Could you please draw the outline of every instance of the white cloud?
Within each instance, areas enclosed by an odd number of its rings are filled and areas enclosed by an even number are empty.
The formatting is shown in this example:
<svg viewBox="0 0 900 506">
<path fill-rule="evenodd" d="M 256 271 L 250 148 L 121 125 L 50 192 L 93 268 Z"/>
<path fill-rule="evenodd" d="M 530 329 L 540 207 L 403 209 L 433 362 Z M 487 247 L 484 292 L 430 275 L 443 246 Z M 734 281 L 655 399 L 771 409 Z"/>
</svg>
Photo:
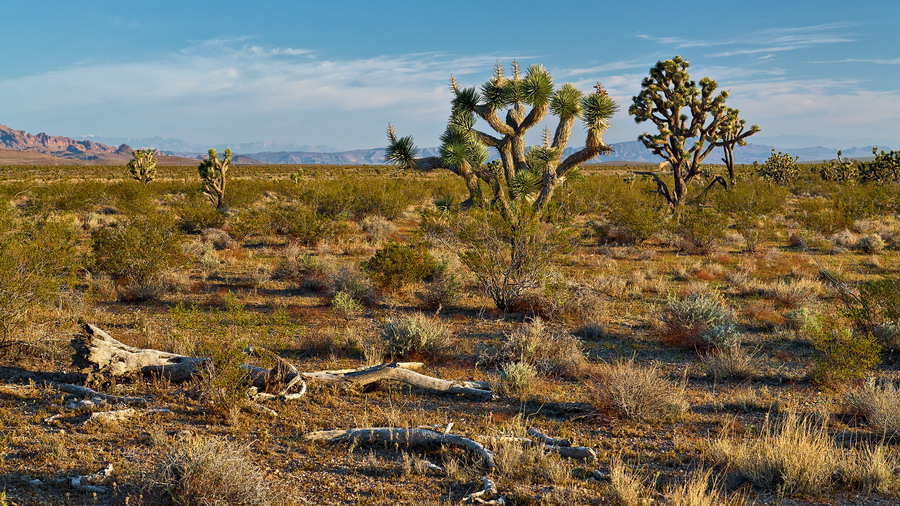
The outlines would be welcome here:
<svg viewBox="0 0 900 506">
<path fill-rule="evenodd" d="M 829 64 L 852 63 L 864 63 L 882 65 L 900 65 L 900 58 L 886 59 L 857 58 L 847 58 L 842 60 L 822 61 L 813 61 L 809 63 L 822 64 Z"/>
</svg>

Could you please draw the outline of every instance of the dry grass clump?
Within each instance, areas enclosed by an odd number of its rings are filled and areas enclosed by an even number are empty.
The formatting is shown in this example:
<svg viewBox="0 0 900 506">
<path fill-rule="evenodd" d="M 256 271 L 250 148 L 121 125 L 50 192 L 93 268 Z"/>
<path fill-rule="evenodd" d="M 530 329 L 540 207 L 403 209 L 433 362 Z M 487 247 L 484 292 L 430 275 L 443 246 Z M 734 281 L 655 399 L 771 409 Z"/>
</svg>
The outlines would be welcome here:
<svg viewBox="0 0 900 506">
<path fill-rule="evenodd" d="M 201 237 L 202 241 L 211 244 L 214 249 L 221 250 L 232 248 L 238 243 L 225 231 L 217 228 L 207 228 L 202 231 Z"/>
<path fill-rule="evenodd" d="M 561 485 L 570 481 L 571 467 L 557 454 L 546 452 L 538 445 L 532 445 L 512 439 L 498 439 L 493 447 L 497 476 L 500 482 L 499 486 L 512 486 L 526 484 L 548 484 Z"/>
<path fill-rule="evenodd" d="M 746 351 L 738 345 L 721 348 L 716 348 L 701 357 L 701 363 L 704 370 L 708 375 L 718 379 L 745 379 L 753 376 L 757 370 L 757 364 L 754 355 Z"/>
<path fill-rule="evenodd" d="M 359 224 L 366 237 L 366 240 L 372 244 L 377 244 L 393 237 L 397 231 L 397 227 L 390 221 L 380 216 L 368 216 L 360 220 Z"/>
<path fill-rule="evenodd" d="M 639 366 L 632 359 L 601 365 L 599 373 L 593 393 L 593 403 L 598 409 L 611 411 L 620 417 L 643 421 L 676 417 L 687 411 L 688 404 L 684 395 L 684 385 L 673 382 L 663 377 L 658 366 Z"/>
<path fill-rule="evenodd" d="M 562 376 L 571 377 L 579 376 L 585 372 L 588 366 L 588 362 L 584 354 L 581 340 L 575 336 L 552 329 L 538 317 L 525 324 L 521 325 L 508 335 L 507 340 L 500 350 L 496 351 L 492 357 L 488 357 L 488 361 L 499 365 L 511 362 L 520 362 L 532 365 L 540 372 L 546 374 L 557 374 Z"/>
<path fill-rule="evenodd" d="M 864 417 L 868 424 L 875 428 L 884 432 L 890 437 L 900 435 L 900 389 L 893 382 L 889 381 L 878 383 L 875 379 L 870 377 L 866 381 L 864 385 L 851 390 L 846 394 L 846 402 L 854 413 Z"/>
<path fill-rule="evenodd" d="M 164 457 L 159 467 L 157 481 L 176 504 L 203 505 L 261 505 L 274 504 L 275 500 L 263 472 L 252 463 L 249 454 L 242 448 L 238 448 L 216 439 L 193 437 L 189 437 L 175 444 Z"/>
<path fill-rule="evenodd" d="M 746 504 L 745 498 L 741 496 L 730 497 L 724 492 L 718 479 L 713 477 L 712 470 L 694 472 L 681 484 L 668 487 L 666 494 L 667 504 L 674 506 L 738 506 Z"/>
<path fill-rule="evenodd" d="M 818 281 L 809 279 L 800 279 L 793 282 L 778 281 L 769 285 L 764 288 L 765 295 L 771 298 L 779 304 L 792 308 L 797 308 L 807 305 L 815 299 L 818 295 L 824 291 L 822 283 Z"/>
<path fill-rule="evenodd" d="M 612 497 L 612 503 L 621 506 L 645 506 L 653 503 L 650 477 L 634 471 L 630 469 L 625 465 L 620 456 L 614 458 L 610 465 L 610 489 Z"/>
<path fill-rule="evenodd" d="M 878 233 L 874 233 L 863 236 L 856 244 L 856 248 L 866 253 L 873 254 L 881 253 L 885 248 L 886 244 L 883 238 Z"/>
<path fill-rule="evenodd" d="M 516 398 L 523 398 L 531 392 L 532 384 L 538 373 L 535 367 L 526 362 L 511 362 L 504 365 L 500 371 L 500 379 L 499 390 L 505 395 Z"/>
<path fill-rule="evenodd" d="M 381 328 L 381 337 L 385 344 L 385 351 L 393 359 L 399 357 L 407 357 L 411 355 L 425 355 L 433 358 L 445 355 L 452 345 L 452 329 L 436 317 L 431 317 L 421 313 L 413 314 L 387 319 Z"/>
<path fill-rule="evenodd" d="M 720 438 L 714 442 L 711 449 L 713 459 L 759 488 L 787 496 L 813 497 L 829 491 L 840 483 L 857 490 L 886 492 L 896 487 L 896 459 L 887 455 L 883 446 L 852 450 L 838 448 L 827 430 L 825 423 L 791 413 L 776 421 L 767 420 L 759 435 L 746 435 L 736 439 Z"/>
<path fill-rule="evenodd" d="M 777 421 L 768 420 L 758 436 L 749 435 L 735 439 L 720 438 L 712 444 L 713 459 L 722 464 L 759 488 L 788 496 L 815 496 L 830 487 L 833 473 L 838 463 L 838 456 L 833 442 L 826 429 L 821 423 L 791 413 Z"/>
</svg>

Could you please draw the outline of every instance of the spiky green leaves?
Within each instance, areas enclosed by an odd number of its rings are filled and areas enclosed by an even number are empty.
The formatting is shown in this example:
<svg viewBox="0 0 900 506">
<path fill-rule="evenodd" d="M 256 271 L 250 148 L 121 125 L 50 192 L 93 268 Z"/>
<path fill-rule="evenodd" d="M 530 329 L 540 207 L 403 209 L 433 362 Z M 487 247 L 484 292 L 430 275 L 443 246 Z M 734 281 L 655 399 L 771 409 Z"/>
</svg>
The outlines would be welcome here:
<svg viewBox="0 0 900 506">
<path fill-rule="evenodd" d="M 388 135 L 389 139 L 389 143 L 385 151 L 385 161 L 391 164 L 396 165 L 411 170 L 416 168 L 415 158 L 418 153 L 418 150 L 411 136 L 396 137 L 391 128 Z"/>
<path fill-rule="evenodd" d="M 474 112 L 479 104 L 481 97 L 474 87 L 462 89 L 456 93 L 452 103 L 453 108 L 468 112 Z"/>
<path fill-rule="evenodd" d="M 153 148 L 133 150 L 132 154 L 133 158 L 128 162 L 127 167 L 133 179 L 138 181 L 145 185 L 154 179 L 156 175 L 156 168 L 157 160 L 155 156 L 156 151 Z"/>
<path fill-rule="evenodd" d="M 598 86 L 598 90 L 594 93 L 584 98 L 582 102 L 583 120 L 586 128 L 591 131 L 604 132 L 609 126 L 609 121 L 619 108 L 618 104 L 604 91 Z"/>
<path fill-rule="evenodd" d="M 440 150 L 441 160 L 449 169 L 458 170 L 464 167 L 468 168 L 481 166 L 485 161 L 487 157 L 486 147 L 480 141 L 472 129 L 475 123 L 475 117 L 473 113 L 460 109 L 454 108 L 446 129 L 441 138 L 442 144 Z"/>
<path fill-rule="evenodd" d="M 531 65 L 519 88 L 522 101 L 530 105 L 537 107 L 542 107 L 547 105 L 553 96 L 553 81 L 552 77 L 544 67 L 540 65 Z"/>
<path fill-rule="evenodd" d="M 551 101 L 550 106 L 551 112 L 561 118 L 580 117 L 582 110 L 582 102 L 583 94 L 573 83 L 566 83 L 556 91 Z"/>
</svg>

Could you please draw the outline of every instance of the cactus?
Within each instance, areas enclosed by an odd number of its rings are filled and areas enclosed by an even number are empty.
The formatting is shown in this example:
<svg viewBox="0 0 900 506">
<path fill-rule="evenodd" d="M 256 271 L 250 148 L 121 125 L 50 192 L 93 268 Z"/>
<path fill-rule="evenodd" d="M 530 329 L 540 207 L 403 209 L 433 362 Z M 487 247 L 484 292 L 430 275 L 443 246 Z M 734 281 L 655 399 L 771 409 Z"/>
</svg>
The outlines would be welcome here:
<svg viewBox="0 0 900 506">
<path fill-rule="evenodd" d="M 598 83 L 593 92 L 586 95 L 569 82 L 555 89 L 551 74 L 541 65 L 533 65 L 521 76 L 517 62 L 513 60 L 511 77 L 504 76 L 503 68 L 497 63 L 493 78 L 479 88 L 462 88 L 451 75 L 450 86 L 453 96 L 450 118 L 441 139 L 440 156 L 417 158 L 418 151 L 411 136 L 399 137 L 390 124 L 387 131 L 389 144 L 386 150 L 386 161 L 408 169 L 428 170 L 440 168 L 447 169 L 462 177 L 469 191 L 469 199 L 461 206 L 482 205 L 487 202 L 482 192 L 482 182 L 490 189 L 492 203 L 496 204 L 504 216 L 512 217 L 513 208 L 521 204 L 530 205 L 538 217 L 545 211 L 555 191 L 578 165 L 612 149 L 602 142 L 602 135 L 618 106 Z M 529 130 L 540 123 L 548 113 L 559 118 L 553 136 L 545 130 L 543 145 L 526 149 L 525 136 Z M 574 122 L 580 118 L 587 129 L 586 146 L 565 158 L 561 156 L 568 143 Z M 487 123 L 494 132 L 489 134 L 475 128 L 478 119 Z M 494 148 L 499 155 L 499 160 L 487 163 L 487 148 Z"/>
<path fill-rule="evenodd" d="M 863 182 L 872 182 L 884 184 L 895 183 L 900 182 L 900 151 L 894 151 L 886 152 L 883 150 L 879 151 L 877 147 L 873 147 L 874 160 L 867 162 L 863 162 L 859 163 L 860 179 Z"/>
<path fill-rule="evenodd" d="M 156 177 L 156 166 L 157 162 L 156 155 L 156 150 L 149 148 L 147 149 L 140 149 L 132 151 L 133 158 L 128 162 L 127 167 L 133 179 L 137 180 L 145 186 Z"/>
<path fill-rule="evenodd" d="M 223 209 L 226 186 L 226 175 L 228 170 L 232 165 L 232 153 L 230 148 L 225 150 L 223 159 L 219 159 L 216 149 L 210 149 L 208 153 L 208 158 L 202 161 L 197 168 L 202 181 L 202 191 L 219 210 Z"/>
<path fill-rule="evenodd" d="M 844 183 L 854 183 L 859 181 L 859 169 L 858 164 L 851 160 L 846 160 L 842 158 L 842 150 L 837 151 L 837 159 L 829 161 L 818 167 L 818 171 L 820 176 L 823 180 Z"/>
<path fill-rule="evenodd" d="M 796 163 L 799 157 L 793 157 L 786 153 L 776 152 L 773 148 L 770 156 L 762 166 L 755 162 L 754 164 L 757 174 L 764 179 L 780 185 L 786 184 L 796 179 L 799 174 L 799 169 Z"/>
<path fill-rule="evenodd" d="M 700 80 L 699 85 L 691 80 L 687 70 L 691 64 L 678 55 L 672 59 L 659 61 L 650 71 L 650 75 L 642 81 L 642 90 L 634 97 L 629 112 L 637 123 L 651 121 L 657 128 L 658 134 L 643 133 L 638 139 L 650 150 L 664 159 L 663 165 L 671 171 L 674 180 L 672 189 L 656 172 L 636 172 L 636 174 L 653 178 L 657 185 L 656 193 L 662 196 L 677 211 L 685 203 L 688 185 L 702 174 L 701 163 L 716 146 L 731 148 L 759 129 L 755 126 L 746 131 L 742 131 L 744 124 L 737 117 L 737 110 L 726 108 L 727 90 L 716 93 L 717 83 L 708 76 Z M 716 177 L 707 189 L 717 182 L 728 185 L 721 177 Z"/>
</svg>

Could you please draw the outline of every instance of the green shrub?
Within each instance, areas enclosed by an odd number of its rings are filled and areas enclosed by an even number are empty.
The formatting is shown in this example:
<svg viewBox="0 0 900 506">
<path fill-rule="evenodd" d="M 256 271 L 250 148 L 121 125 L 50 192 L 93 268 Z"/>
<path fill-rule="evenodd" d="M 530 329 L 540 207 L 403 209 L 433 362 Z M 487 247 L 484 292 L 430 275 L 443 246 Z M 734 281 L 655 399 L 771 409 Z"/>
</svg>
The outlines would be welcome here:
<svg viewBox="0 0 900 506">
<path fill-rule="evenodd" d="M 672 222 L 671 226 L 674 233 L 681 237 L 683 242 L 678 245 L 680 249 L 692 252 L 706 253 L 713 249 L 721 240 L 724 236 L 728 226 L 728 218 L 712 209 L 692 207 L 686 207 L 676 221 Z"/>
<path fill-rule="evenodd" d="M 208 228 L 222 228 L 225 223 L 225 217 L 220 211 L 215 208 L 210 206 L 208 201 L 201 193 L 192 193 L 185 196 L 175 204 L 174 211 L 178 218 L 178 227 L 186 233 L 199 233 Z"/>
<path fill-rule="evenodd" d="M 870 333 L 856 333 L 849 327 L 836 320 L 826 320 L 807 327 L 807 334 L 813 347 L 822 354 L 816 361 L 810 376 L 814 383 L 821 386 L 834 387 L 865 378 L 869 370 L 879 362 L 880 348 L 876 338 Z"/>
<path fill-rule="evenodd" d="M 807 230 L 818 232 L 827 236 L 852 226 L 854 218 L 845 207 L 845 203 L 838 199 L 827 199 L 819 197 L 815 198 L 803 199 L 798 202 L 795 217 L 800 225 Z"/>
<path fill-rule="evenodd" d="M 526 362 L 511 362 L 502 366 L 500 371 L 501 387 L 501 391 L 508 396 L 518 398 L 522 398 L 530 393 L 533 382 L 537 375 L 537 371 L 535 367 Z"/>
<path fill-rule="evenodd" d="M 458 267 L 454 267 L 454 264 L 448 261 L 439 261 L 436 266 L 435 272 L 425 283 L 422 290 L 416 294 L 426 309 L 436 309 L 450 304 L 454 301 L 462 294 L 463 288 L 462 276 L 458 272 Z"/>
<path fill-rule="evenodd" d="M 362 264 L 362 268 L 376 284 L 384 288 L 395 289 L 409 283 L 422 281 L 430 278 L 435 274 L 438 264 L 423 243 L 409 244 L 390 242 L 375 252 L 374 256 Z"/>
<path fill-rule="evenodd" d="M 331 306 L 337 311 L 347 317 L 356 315 L 362 312 L 362 304 L 346 291 L 337 291 L 333 296 L 331 302 Z"/>
<path fill-rule="evenodd" d="M 659 198 L 649 193 L 642 185 L 638 183 L 610 188 L 610 195 L 603 200 L 608 210 L 606 217 L 609 226 L 602 226 L 595 228 L 603 241 L 627 244 L 640 243 L 652 238 L 664 228 L 664 215 L 659 211 Z"/>
<path fill-rule="evenodd" d="M 164 215 L 152 214 L 146 215 L 131 216 L 127 223 L 111 225 L 97 232 L 92 238 L 93 268 L 114 278 L 122 285 L 133 286 L 147 283 L 165 271 L 181 264 L 183 260 L 182 246 L 183 238 L 177 229 L 173 221 Z"/>
<path fill-rule="evenodd" d="M 272 223 L 272 229 L 278 234 L 288 236 L 292 238 L 302 245 L 314 246 L 322 242 L 335 239 L 347 233 L 347 228 L 345 224 L 329 215 L 317 211 L 307 206 L 301 205 L 283 205 L 274 210 L 271 215 Z"/>
<path fill-rule="evenodd" d="M 442 356 L 450 349 L 452 342 L 452 330 L 445 324 L 438 319 L 420 313 L 387 319 L 381 328 L 381 337 L 385 344 L 385 352 L 393 358 L 406 357 L 413 354 L 423 354 L 433 358 Z"/>
<path fill-rule="evenodd" d="M 357 269 L 348 267 L 342 267 L 330 273 L 327 286 L 328 293 L 335 298 L 337 294 L 342 293 L 356 301 L 361 302 L 368 303 L 373 300 L 373 288 L 371 282 L 368 277 Z"/>
<path fill-rule="evenodd" d="M 727 191 L 714 193 L 712 200 L 713 206 L 721 213 L 731 217 L 735 230 L 740 233 L 746 244 L 748 251 L 755 251 L 761 243 L 771 235 L 771 224 L 768 217 L 773 214 L 781 212 L 787 203 L 788 191 L 782 187 L 763 180 L 750 179 L 733 186 Z"/>
</svg>

